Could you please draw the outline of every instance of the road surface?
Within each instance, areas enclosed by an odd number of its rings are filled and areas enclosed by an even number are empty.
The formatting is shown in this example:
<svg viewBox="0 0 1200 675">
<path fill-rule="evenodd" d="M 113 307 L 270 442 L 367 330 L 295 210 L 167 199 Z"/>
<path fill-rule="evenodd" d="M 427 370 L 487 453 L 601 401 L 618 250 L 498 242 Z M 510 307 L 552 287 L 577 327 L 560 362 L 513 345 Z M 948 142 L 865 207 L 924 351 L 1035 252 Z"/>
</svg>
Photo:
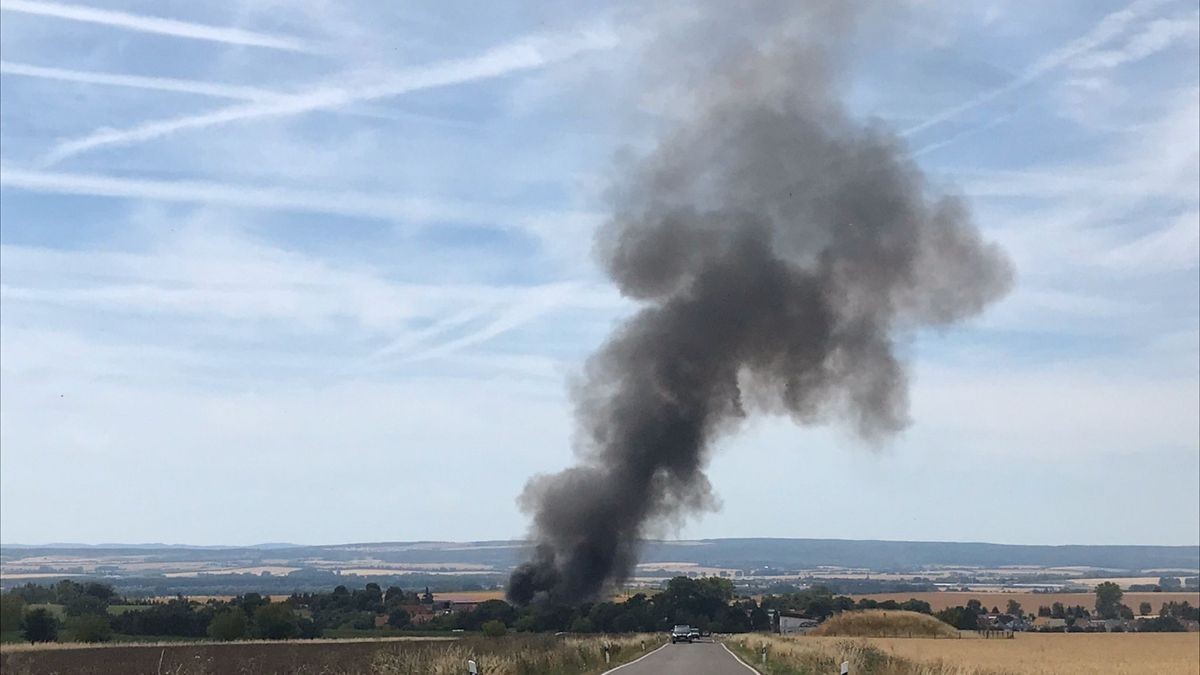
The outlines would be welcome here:
<svg viewBox="0 0 1200 675">
<path fill-rule="evenodd" d="M 691 643 L 668 644 L 657 651 L 637 661 L 610 671 L 614 675 L 750 675 L 757 672 L 741 663 L 720 644 L 707 641 Z"/>
</svg>

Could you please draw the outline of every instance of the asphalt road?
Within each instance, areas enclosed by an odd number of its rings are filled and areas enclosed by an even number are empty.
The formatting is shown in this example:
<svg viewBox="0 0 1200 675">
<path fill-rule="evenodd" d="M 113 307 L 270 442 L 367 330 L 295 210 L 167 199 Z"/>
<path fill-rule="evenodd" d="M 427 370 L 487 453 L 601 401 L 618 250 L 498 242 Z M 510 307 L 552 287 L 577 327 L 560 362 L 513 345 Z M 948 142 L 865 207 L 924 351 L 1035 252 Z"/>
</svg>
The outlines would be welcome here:
<svg viewBox="0 0 1200 675">
<path fill-rule="evenodd" d="M 736 660 L 729 652 L 718 643 L 705 641 L 693 643 L 668 644 L 661 649 L 633 663 L 627 664 L 612 671 L 613 675 L 750 675 L 757 672 Z"/>
</svg>

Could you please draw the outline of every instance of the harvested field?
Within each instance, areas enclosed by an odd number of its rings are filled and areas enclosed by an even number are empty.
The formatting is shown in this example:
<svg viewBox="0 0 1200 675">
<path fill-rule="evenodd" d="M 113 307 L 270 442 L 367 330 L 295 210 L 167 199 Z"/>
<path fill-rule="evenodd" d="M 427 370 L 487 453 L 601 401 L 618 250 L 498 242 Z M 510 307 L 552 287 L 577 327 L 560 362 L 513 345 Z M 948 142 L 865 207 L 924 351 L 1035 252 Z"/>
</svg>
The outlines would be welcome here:
<svg viewBox="0 0 1200 675">
<path fill-rule="evenodd" d="M 424 574 L 444 576 L 476 576 L 492 572 L 488 571 L 481 572 L 474 570 L 440 570 L 436 571 L 416 569 L 409 567 L 347 567 L 345 568 L 336 568 L 339 574 L 350 576 L 385 576 L 403 574 Z"/>
<path fill-rule="evenodd" d="M 663 637 L 652 635 L 631 635 L 616 637 L 557 637 L 546 635 L 516 635 L 503 638 L 402 638 L 386 640 L 312 640 L 308 641 L 114 645 L 13 645 L 0 649 L 0 671 L 7 675 L 97 675 L 105 673 L 172 675 L 223 675 L 228 674 L 281 675 L 408 675 L 414 673 L 464 673 L 468 658 L 478 661 L 481 675 L 568 675 L 599 672 L 605 663 L 601 646 L 605 640 L 611 642 L 613 664 L 631 660 L 658 646 Z"/>
<path fill-rule="evenodd" d="M 871 638 L 868 642 L 888 654 L 922 663 L 937 663 L 974 668 L 974 672 L 1025 675 L 1137 675 L 1148 673 L 1171 673 L 1175 675 L 1195 675 L 1200 673 L 1200 633 L 1101 633 L 1059 634 L 1017 633 L 1014 639 L 973 639 L 949 640 L 886 638 Z M 800 638 L 824 643 L 827 648 L 837 641 L 832 638 Z"/>
<path fill-rule="evenodd" d="M 165 643 L 130 645 L 88 645 L 76 643 L 41 645 L 6 645 L 0 652 L 0 670 L 6 675 L 48 675 L 52 673 L 89 675 L 106 673 L 192 675 L 227 673 L 329 674 L 334 675 L 370 672 L 371 663 L 381 654 L 409 647 L 414 639 L 396 640 L 323 640 L 279 642 L 198 643 Z M 434 642 L 429 639 L 420 639 L 425 643 Z"/>
<path fill-rule="evenodd" d="M 435 601 L 479 602 L 496 599 L 504 600 L 505 592 L 502 590 L 490 590 L 488 591 L 437 592 L 433 594 Z"/>
<path fill-rule="evenodd" d="M 1125 589 L 1134 584 L 1149 584 L 1153 585 L 1157 584 L 1159 580 L 1159 576 L 1142 576 L 1140 577 L 1089 577 L 1072 579 L 1071 583 L 1087 586 L 1093 588 L 1102 583 L 1109 582 L 1118 584 L 1121 588 Z"/>
<path fill-rule="evenodd" d="M 239 574 L 261 575 L 265 572 L 277 576 L 284 576 L 302 568 L 291 566 L 268 566 L 212 568 L 175 572 L 169 572 L 162 575 L 166 578 L 191 578 L 203 575 L 216 575 Z"/>
<path fill-rule="evenodd" d="M 1049 606 L 1056 601 L 1068 606 L 1081 605 L 1090 609 L 1094 606 L 1095 596 L 1090 593 L 1043 593 L 1021 592 L 948 592 L 921 592 L 854 595 L 854 599 L 867 598 L 879 601 L 890 600 L 902 602 L 911 598 L 928 602 L 934 611 L 953 606 L 965 606 L 968 600 L 977 599 L 989 609 L 994 606 L 1003 611 L 1009 599 L 1013 599 L 1020 603 L 1026 613 L 1035 613 L 1040 605 Z M 1194 606 L 1200 605 L 1200 592 L 1125 592 L 1122 602 L 1136 610 L 1140 602 L 1150 602 L 1156 612 L 1164 602 L 1174 601 L 1178 602 L 1187 601 Z"/>
</svg>

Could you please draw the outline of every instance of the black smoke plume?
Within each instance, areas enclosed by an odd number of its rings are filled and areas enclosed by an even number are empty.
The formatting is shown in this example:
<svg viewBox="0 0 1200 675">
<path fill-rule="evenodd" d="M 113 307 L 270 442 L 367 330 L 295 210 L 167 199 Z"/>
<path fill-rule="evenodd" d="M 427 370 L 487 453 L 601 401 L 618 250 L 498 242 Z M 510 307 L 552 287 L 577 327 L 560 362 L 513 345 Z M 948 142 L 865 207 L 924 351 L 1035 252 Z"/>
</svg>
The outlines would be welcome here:
<svg viewBox="0 0 1200 675">
<path fill-rule="evenodd" d="M 824 4 L 833 15 L 808 10 L 802 17 L 733 17 L 730 26 L 755 26 L 732 43 L 690 93 L 679 119 L 648 154 L 623 171 L 612 191 L 613 217 L 598 233 L 596 250 L 603 267 L 625 295 L 644 304 L 589 360 L 575 392 L 579 464 L 558 474 L 532 478 L 520 502 L 533 516 L 534 555 L 511 575 L 507 595 L 515 602 L 584 600 L 628 578 L 636 562 L 639 542 L 655 525 L 716 504 L 704 471 L 715 439 L 734 428 L 750 409 L 787 413 L 801 426 L 838 420 L 869 441 L 884 438 L 907 425 L 907 374 L 895 347 L 922 326 L 946 326 L 976 314 L 1008 290 L 1011 268 L 998 248 L 982 241 L 961 199 L 934 194 L 900 140 L 882 125 L 858 123 L 847 115 L 836 94 L 829 51 L 845 24 L 834 3 Z M 768 3 L 789 9 L 806 3 Z"/>
</svg>

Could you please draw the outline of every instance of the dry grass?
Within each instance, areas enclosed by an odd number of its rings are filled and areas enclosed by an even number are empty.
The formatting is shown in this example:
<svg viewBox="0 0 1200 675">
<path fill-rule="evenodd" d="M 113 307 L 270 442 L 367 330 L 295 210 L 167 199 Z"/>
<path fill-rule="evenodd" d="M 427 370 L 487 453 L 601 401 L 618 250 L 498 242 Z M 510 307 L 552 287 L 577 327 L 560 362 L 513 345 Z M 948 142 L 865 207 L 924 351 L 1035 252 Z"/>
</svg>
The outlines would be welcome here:
<svg viewBox="0 0 1200 675">
<path fill-rule="evenodd" d="M 665 635 L 589 637 L 514 634 L 501 638 L 470 637 L 442 642 L 426 638 L 411 640 L 308 640 L 265 642 L 128 644 L 48 649 L 7 649 L 0 653 L 0 671 L 6 675 L 60 675 L 64 673 L 155 673 L 159 675 L 429 675 L 465 673 L 468 659 L 475 659 L 482 675 L 593 675 L 636 658 L 660 646 Z M 611 664 L 605 664 L 603 646 L 607 641 L 611 646 Z"/>
<path fill-rule="evenodd" d="M 600 672 L 618 664 L 632 660 L 657 647 L 663 641 L 660 635 L 628 635 L 624 636 L 569 637 L 561 638 L 541 636 L 505 641 L 493 641 L 491 650 L 480 649 L 480 643 L 410 649 L 377 655 L 371 672 L 380 675 L 459 675 L 463 673 L 468 659 L 475 659 L 480 675 L 573 675 Z M 610 647 L 611 664 L 605 661 L 603 647 L 607 643 Z"/>
<path fill-rule="evenodd" d="M 741 657 L 765 675 L 820 675 L 838 673 L 841 662 L 849 661 L 850 671 L 856 675 L 1006 675 L 1005 673 L 945 663 L 925 663 L 890 654 L 862 639 L 828 638 L 785 638 L 755 634 L 731 636 L 726 642 Z M 761 659 L 762 649 L 765 645 L 767 653 L 765 662 Z"/>
<path fill-rule="evenodd" d="M 937 592 L 894 593 L 854 595 L 854 599 L 867 598 L 879 601 L 892 600 L 902 602 L 911 598 L 928 602 L 935 612 L 953 606 L 965 606 L 968 600 L 977 599 L 989 609 L 994 606 L 1003 611 L 1009 599 L 1018 601 L 1026 613 L 1034 613 L 1040 605 L 1049 606 L 1056 601 L 1068 606 L 1081 605 L 1089 609 L 1094 606 L 1095 596 L 1091 593 L 1042 593 L 1020 592 L 975 592 L 943 591 Z M 1187 601 L 1194 606 L 1200 605 L 1200 592 L 1126 592 L 1121 602 L 1135 609 L 1143 601 L 1150 602 L 1157 613 L 1162 603 Z"/>
<path fill-rule="evenodd" d="M 836 673 L 841 660 L 851 661 L 851 672 L 857 675 L 1130 675 L 1148 673 L 1170 673 L 1174 675 L 1200 675 L 1200 633 L 1050 634 L 1018 633 L 1015 639 L 987 640 L 983 639 L 873 638 L 853 639 L 803 636 L 782 638 L 777 636 L 747 635 L 731 637 L 728 644 L 767 675 L 803 673 Z M 765 643 L 768 649 L 767 665 L 759 664 L 760 648 Z"/>
<path fill-rule="evenodd" d="M 390 637 L 347 638 L 323 638 L 288 640 L 265 640 L 257 639 L 222 642 L 207 640 L 130 641 L 97 643 L 73 642 L 6 643 L 0 646 L 0 653 L 67 650 L 115 649 L 137 647 L 163 647 L 178 648 L 202 646 L 207 647 L 219 647 L 227 645 L 265 645 L 298 644 L 310 645 L 321 644 L 412 642 L 451 642 L 461 640 L 456 636 L 394 636 Z"/>
<path fill-rule="evenodd" d="M 822 636 L 859 637 L 906 637 L 957 638 L 961 636 L 958 630 L 931 616 L 915 612 L 888 610 L 845 611 L 829 619 L 812 631 L 809 635 Z"/>
</svg>

